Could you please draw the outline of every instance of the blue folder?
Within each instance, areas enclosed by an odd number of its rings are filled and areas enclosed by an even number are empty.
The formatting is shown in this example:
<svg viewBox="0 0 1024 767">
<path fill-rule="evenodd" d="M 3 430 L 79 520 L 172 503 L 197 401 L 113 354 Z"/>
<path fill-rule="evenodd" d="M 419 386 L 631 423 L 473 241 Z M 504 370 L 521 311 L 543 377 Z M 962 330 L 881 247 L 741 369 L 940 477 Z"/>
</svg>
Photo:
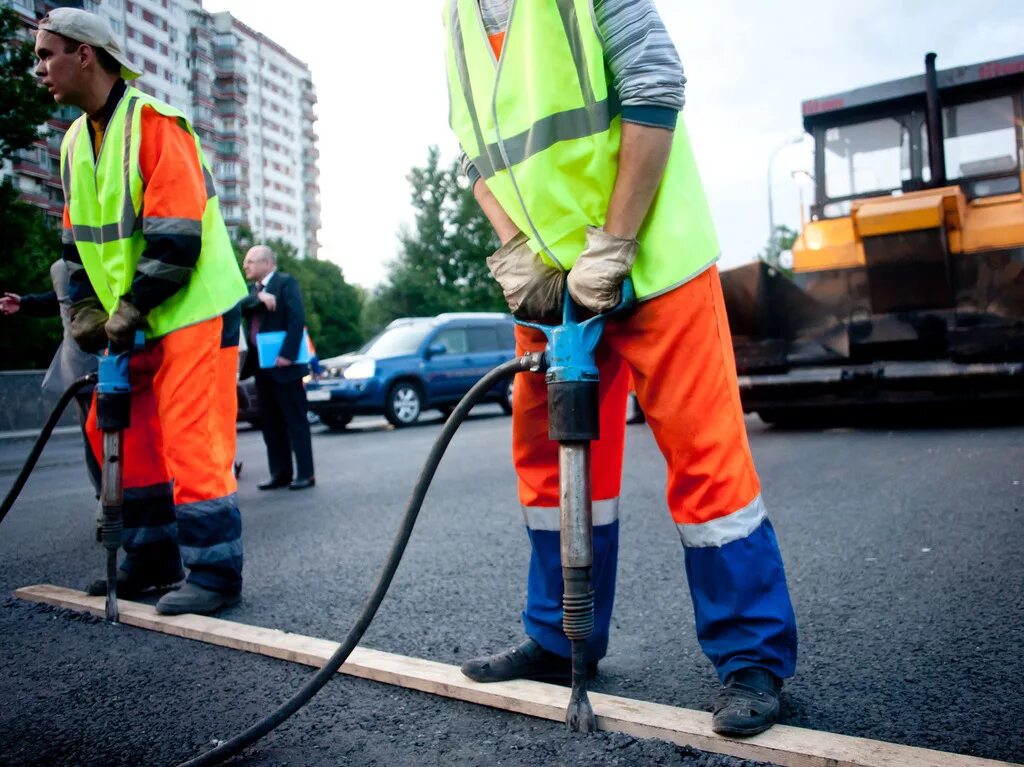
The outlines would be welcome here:
<svg viewBox="0 0 1024 767">
<path fill-rule="evenodd" d="M 286 331 L 269 331 L 257 333 L 256 337 L 259 368 L 264 369 L 275 367 L 275 362 L 281 351 L 286 335 Z M 308 364 L 311 358 L 310 347 L 308 333 L 305 329 L 300 342 L 297 358 L 293 361 L 298 364 Z"/>
</svg>

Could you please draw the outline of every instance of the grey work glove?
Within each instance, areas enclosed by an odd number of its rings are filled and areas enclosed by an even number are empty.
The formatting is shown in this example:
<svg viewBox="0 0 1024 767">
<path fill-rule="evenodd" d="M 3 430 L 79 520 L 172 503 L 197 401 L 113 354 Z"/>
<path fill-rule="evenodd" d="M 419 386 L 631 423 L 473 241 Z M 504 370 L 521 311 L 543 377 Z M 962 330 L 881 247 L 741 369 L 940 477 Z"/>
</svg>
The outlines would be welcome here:
<svg viewBox="0 0 1024 767">
<path fill-rule="evenodd" d="M 120 351 L 127 351 L 133 349 L 136 330 L 142 327 L 145 321 L 144 315 L 131 303 L 121 297 L 114 312 L 105 325 L 105 332 L 115 350 Z"/>
<path fill-rule="evenodd" d="M 492 275 L 501 285 L 505 299 L 513 315 L 521 319 L 536 320 L 556 320 L 560 317 L 565 287 L 565 272 L 546 263 L 529 248 L 527 235 L 520 233 L 487 258 L 487 265 Z"/>
<path fill-rule="evenodd" d="M 72 337 L 82 350 L 91 353 L 97 353 L 107 346 L 107 335 L 104 327 L 108 319 L 108 315 L 97 297 L 90 297 L 73 303 L 69 308 L 69 314 Z"/>
<path fill-rule="evenodd" d="M 586 246 L 568 273 L 568 286 L 570 295 L 577 304 L 595 313 L 602 313 L 615 307 L 620 301 L 622 283 L 628 275 L 635 259 L 639 244 L 636 239 L 623 239 L 609 234 L 602 229 L 588 226 L 586 233 Z"/>
</svg>

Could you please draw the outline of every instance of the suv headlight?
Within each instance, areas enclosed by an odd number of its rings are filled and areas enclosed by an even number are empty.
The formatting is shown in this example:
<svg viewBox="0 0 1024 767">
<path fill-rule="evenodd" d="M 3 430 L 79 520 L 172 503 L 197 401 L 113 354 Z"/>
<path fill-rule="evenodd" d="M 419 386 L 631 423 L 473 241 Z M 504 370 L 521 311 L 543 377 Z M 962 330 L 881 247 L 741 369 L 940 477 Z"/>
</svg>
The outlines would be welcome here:
<svg viewBox="0 0 1024 767">
<path fill-rule="evenodd" d="M 375 375 L 375 360 L 367 358 L 353 363 L 345 369 L 343 375 L 346 380 L 361 380 L 371 378 Z"/>
</svg>

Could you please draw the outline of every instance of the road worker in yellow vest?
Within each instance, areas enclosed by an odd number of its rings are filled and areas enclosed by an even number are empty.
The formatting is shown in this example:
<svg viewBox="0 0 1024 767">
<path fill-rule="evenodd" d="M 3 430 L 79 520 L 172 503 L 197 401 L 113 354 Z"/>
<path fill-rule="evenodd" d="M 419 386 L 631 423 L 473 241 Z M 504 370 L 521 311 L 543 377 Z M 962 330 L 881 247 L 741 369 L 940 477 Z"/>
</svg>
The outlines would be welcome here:
<svg viewBox="0 0 1024 767">
<path fill-rule="evenodd" d="M 124 493 L 124 557 L 118 577 L 118 595 L 128 598 L 166 590 L 156 605 L 160 613 L 212 612 L 239 601 L 242 584 L 241 524 L 234 475 L 237 351 L 239 328 L 238 301 L 246 294 L 200 143 L 184 113 L 126 84 L 138 76 L 104 19 L 81 9 L 57 8 L 38 21 L 36 74 L 58 104 L 78 107 L 84 112 L 68 129 L 61 146 L 61 171 L 65 200 L 62 254 L 70 270 L 71 326 L 74 338 L 85 351 L 131 350 L 137 331 L 144 332 L 145 346 L 130 353 L 131 425 L 125 432 Z M 94 404 L 88 424 L 95 452 L 101 449 Z M 106 593 L 105 579 L 88 587 L 95 595 Z"/>
<path fill-rule="evenodd" d="M 464 151 L 465 165 L 476 197 L 503 245 L 487 262 L 514 315 L 533 320 L 559 318 L 565 285 L 574 302 L 597 314 L 617 305 L 622 281 L 630 275 L 640 303 L 629 317 L 608 323 L 597 356 L 600 371 L 601 437 L 593 446 L 595 628 L 589 643 L 590 674 L 607 651 L 615 580 L 626 398 L 631 374 L 640 406 L 668 465 L 667 503 L 683 545 L 699 643 L 719 676 L 723 688 L 714 703 L 714 730 L 742 737 L 764 731 L 777 720 L 782 682 L 794 674 L 797 648 L 796 624 L 775 533 L 768 519 L 745 430 L 726 315 L 716 265 L 720 250 L 680 110 L 685 80 L 679 60 L 652 0 L 445 0 L 450 124 Z M 466 661 L 462 672 L 481 683 L 517 678 L 568 679 L 571 647 L 562 630 L 557 444 L 548 440 L 546 389 L 542 377 L 519 376 L 513 393 L 513 452 L 521 503 L 532 550 L 523 620 L 527 639 L 506 651 Z M 516 333 L 519 352 L 542 350 L 544 337 L 521 326 Z"/>
</svg>

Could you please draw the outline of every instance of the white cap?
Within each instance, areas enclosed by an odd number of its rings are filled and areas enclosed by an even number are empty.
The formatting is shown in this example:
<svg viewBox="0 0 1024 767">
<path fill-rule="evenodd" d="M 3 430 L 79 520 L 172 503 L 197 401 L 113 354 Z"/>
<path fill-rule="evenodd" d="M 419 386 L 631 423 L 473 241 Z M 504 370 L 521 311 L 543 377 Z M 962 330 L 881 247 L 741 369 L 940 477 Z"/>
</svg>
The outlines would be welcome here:
<svg viewBox="0 0 1024 767">
<path fill-rule="evenodd" d="M 126 80 L 138 78 L 141 73 L 134 70 L 128 58 L 122 49 L 110 26 L 103 17 L 77 8 L 61 7 L 51 11 L 41 18 L 37 25 L 38 29 L 54 33 L 104 50 L 114 58 L 121 66 L 121 76 Z"/>
</svg>

